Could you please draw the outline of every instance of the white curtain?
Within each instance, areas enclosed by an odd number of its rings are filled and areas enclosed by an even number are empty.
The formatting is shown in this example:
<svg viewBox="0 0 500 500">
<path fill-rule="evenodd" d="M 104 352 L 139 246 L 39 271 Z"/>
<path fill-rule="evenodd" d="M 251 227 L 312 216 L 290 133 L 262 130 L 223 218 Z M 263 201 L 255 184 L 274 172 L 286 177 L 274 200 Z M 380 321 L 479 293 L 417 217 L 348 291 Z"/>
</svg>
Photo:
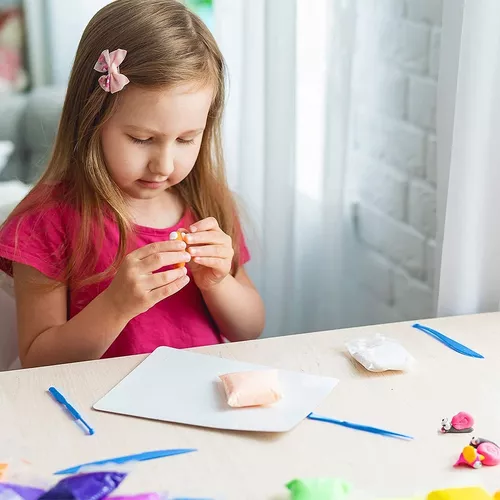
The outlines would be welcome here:
<svg viewBox="0 0 500 500">
<path fill-rule="evenodd" d="M 439 86 L 437 127 L 438 139 L 438 244 L 442 249 L 438 291 L 437 312 L 439 316 L 494 311 L 499 309 L 500 295 L 500 28 L 500 2 L 496 0 L 445 0 L 444 9 Z"/>
<path fill-rule="evenodd" d="M 215 0 L 215 34 L 228 64 L 229 85 L 224 134 L 225 149 L 230 185 L 240 197 L 246 214 L 246 227 L 252 254 L 250 272 L 264 298 L 267 309 L 266 336 L 335 328 L 339 321 L 338 292 L 341 261 L 341 241 L 344 164 L 348 118 L 349 67 L 351 51 L 341 49 L 348 44 L 352 34 L 348 28 L 353 15 L 352 2 L 317 0 L 313 2 L 306 0 Z"/>
</svg>

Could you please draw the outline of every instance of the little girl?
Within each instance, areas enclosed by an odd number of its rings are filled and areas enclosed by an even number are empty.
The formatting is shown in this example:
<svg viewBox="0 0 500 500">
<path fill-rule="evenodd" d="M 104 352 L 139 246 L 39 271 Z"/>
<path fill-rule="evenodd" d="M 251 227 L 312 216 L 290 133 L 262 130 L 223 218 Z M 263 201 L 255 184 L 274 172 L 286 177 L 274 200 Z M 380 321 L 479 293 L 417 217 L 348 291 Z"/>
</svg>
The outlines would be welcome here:
<svg viewBox="0 0 500 500">
<path fill-rule="evenodd" d="M 41 180 L 15 210 L 0 230 L 0 269 L 14 277 L 17 309 L 20 359 L 23 367 L 29 367 L 151 352 L 160 345 L 183 348 L 258 338 L 264 327 L 264 308 L 260 297 L 242 266 L 249 260 L 234 201 L 226 183 L 221 150 L 221 122 L 224 94 L 224 61 L 213 37 L 200 19 L 175 0 L 115 0 L 96 14 L 85 30 L 75 58 L 52 157 Z M 185 241 L 170 240 L 171 232 L 186 232 Z"/>
</svg>

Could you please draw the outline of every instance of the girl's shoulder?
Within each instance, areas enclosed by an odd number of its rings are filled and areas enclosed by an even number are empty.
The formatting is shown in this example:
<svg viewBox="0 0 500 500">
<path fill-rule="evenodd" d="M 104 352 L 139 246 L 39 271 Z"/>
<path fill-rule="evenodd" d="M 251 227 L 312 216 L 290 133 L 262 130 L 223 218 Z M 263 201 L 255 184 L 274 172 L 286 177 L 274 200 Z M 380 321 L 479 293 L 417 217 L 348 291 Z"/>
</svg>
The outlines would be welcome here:
<svg viewBox="0 0 500 500">
<path fill-rule="evenodd" d="M 75 229 L 78 225 L 78 214 L 67 197 L 63 195 L 57 185 L 52 186 L 38 186 L 32 190 L 0 228 L 0 270 L 12 275 L 12 262 L 18 262 L 35 267 L 50 277 L 56 277 L 61 261 L 66 261 L 68 244 Z"/>
<path fill-rule="evenodd" d="M 67 232 L 78 224 L 79 214 L 75 207 L 67 197 L 63 195 L 56 187 L 47 186 L 37 191 L 32 191 L 14 211 L 5 228 L 6 229 L 10 228 L 18 231 L 34 234 L 39 233 L 43 233 L 49 236 L 55 232 L 60 235 Z"/>
</svg>

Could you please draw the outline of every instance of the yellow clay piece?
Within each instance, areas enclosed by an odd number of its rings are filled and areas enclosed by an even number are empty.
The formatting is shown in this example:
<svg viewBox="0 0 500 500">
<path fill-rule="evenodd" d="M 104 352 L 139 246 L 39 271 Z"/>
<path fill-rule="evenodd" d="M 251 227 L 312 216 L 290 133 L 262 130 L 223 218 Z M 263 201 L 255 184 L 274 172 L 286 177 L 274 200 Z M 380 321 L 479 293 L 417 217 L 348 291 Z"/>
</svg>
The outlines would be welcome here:
<svg viewBox="0 0 500 500">
<path fill-rule="evenodd" d="M 458 488 L 441 490 L 432 492 L 427 495 L 427 500 L 492 500 L 491 495 L 481 488 L 477 487 L 471 487 L 467 488 Z"/>
<path fill-rule="evenodd" d="M 484 456 L 481 455 L 477 453 L 477 450 L 473 447 L 469 445 L 470 446 L 466 446 L 463 450 L 463 456 L 469 463 L 473 463 L 475 461 L 476 457 L 482 462 L 484 460 Z"/>
<path fill-rule="evenodd" d="M 408 497 L 402 498 L 402 497 L 387 499 L 383 499 L 386 500 L 427 500 L 423 497 L 419 496 L 420 497 Z"/>
<path fill-rule="evenodd" d="M 496 492 L 493 498 L 495 499 L 493 500 L 500 500 L 500 491 L 498 492 Z"/>
<path fill-rule="evenodd" d="M 4 479 L 5 479 L 6 473 L 8 466 L 8 464 L 6 463 L 0 463 L 0 481 Z"/>
</svg>

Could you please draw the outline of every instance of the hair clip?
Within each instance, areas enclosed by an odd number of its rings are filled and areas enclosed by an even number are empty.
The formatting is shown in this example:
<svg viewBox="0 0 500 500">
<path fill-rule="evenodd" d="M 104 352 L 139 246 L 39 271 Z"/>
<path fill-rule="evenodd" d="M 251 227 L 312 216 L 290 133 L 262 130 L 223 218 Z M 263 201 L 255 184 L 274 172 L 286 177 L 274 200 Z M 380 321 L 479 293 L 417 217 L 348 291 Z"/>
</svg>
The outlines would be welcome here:
<svg viewBox="0 0 500 500">
<path fill-rule="evenodd" d="M 118 49 L 110 53 L 108 49 L 106 49 L 101 54 L 94 67 L 96 71 L 107 74 L 100 77 L 98 81 L 102 89 L 107 92 L 115 93 L 121 90 L 129 83 L 129 79 L 124 75 L 120 73 L 119 67 L 125 58 L 127 53 L 127 51 L 123 49 Z"/>
</svg>

